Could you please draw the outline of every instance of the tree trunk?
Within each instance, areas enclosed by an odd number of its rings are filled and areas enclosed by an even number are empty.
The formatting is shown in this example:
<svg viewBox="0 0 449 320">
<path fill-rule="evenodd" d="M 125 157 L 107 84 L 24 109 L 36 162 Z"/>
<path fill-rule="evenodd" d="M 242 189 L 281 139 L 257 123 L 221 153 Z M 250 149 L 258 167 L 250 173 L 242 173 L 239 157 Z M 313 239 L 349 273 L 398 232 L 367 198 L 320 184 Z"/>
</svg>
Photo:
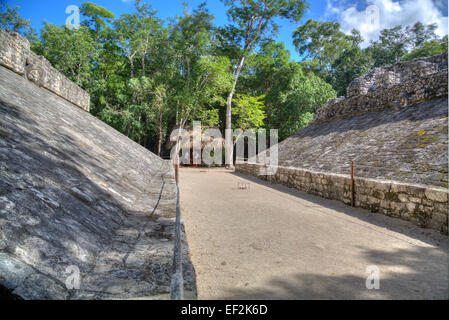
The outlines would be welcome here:
<svg viewBox="0 0 449 320">
<path fill-rule="evenodd" d="M 157 155 L 160 156 L 161 156 L 161 152 L 162 138 L 163 133 L 162 128 L 162 107 L 160 107 L 159 110 L 159 126 L 158 143 Z"/>
<path fill-rule="evenodd" d="M 226 154 L 226 167 L 231 169 L 234 167 L 233 162 L 233 139 L 232 134 L 230 134 L 232 127 L 232 101 L 235 90 L 241 70 L 242 70 L 245 59 L 245 55 L 240 58 L 239 64 L 236 70 L 235 74 L 235 78 L 230 92 L 227 99 L 226 120 L 226 125 L 225 129 L 226 129 L 225 143 L 227 151 Z"/>
<path fill-rule="evenodd" d="M 125 135 L 129 138 L 131 124 L 132 123 L 128 122 L 125 130 Z"/>
<path fill-rule="evenodd" d="M 131 78 L 134 78 L 134 65 L 132 59 L 132 58 L 129 59 L 130 63 L 131 73 Z"/>
</svg>

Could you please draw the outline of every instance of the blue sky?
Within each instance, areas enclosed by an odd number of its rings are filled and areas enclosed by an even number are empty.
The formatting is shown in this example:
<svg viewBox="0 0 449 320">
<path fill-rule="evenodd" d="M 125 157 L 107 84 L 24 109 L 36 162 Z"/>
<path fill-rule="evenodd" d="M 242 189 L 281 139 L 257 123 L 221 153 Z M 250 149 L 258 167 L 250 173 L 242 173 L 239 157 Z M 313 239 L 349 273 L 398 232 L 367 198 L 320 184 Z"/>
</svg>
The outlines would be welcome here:
<svg viewBox="0 0 449 320">
<path fill-rule="evenodd" d="M 379 30 L 388 27 L 392 27 L 399 24 L 408 24 L 420 21 L 427 23 L 437 23 L 439 27 L 438 32 L 442 35 L 447 33 L 447 0 L 366 0 L 353 1 L 319 0 L 309 1 L 309 8 L 302 22 L 310 18 L 317 20 L 330 20 L 339 21 L 342 25 L 342 31 L 348 32 L 355 27 L 362 30 L 362 35 L 366 38 L 366 45 L 369 40 L 376 40 Z M 23 17 L 30 19 L 33 26 L 39 31 L 44 21 L 59 25 L 64 24 L 67 17 L 65 10 L 68 5 L 79 5 L 87 0 L 5 0 L 8 5 L 21 7 L 20 12 Z M 146 0 L 158 12 L 158 16 L 164 19 L 178 15 L 182 15 L 183 8 L 182 3 L 187 1 L 192 9 L 206 0 Z M 89 0 L 113 12 L 116 17 L 124 13 L 134 12 L 134 0 Z M 300 59 L 294 48 L 292 41 L 292 32 L 297 28 L 298 24 L 284 21 L 280 21 L 281 27 L 277 41 L 283 41 L 292 54 L 292 58 L 296 60 Z M 224 26 L 227 22 L 226 9 L 220 0 L 207 0 L 207 7 L 215 16 L 215 24 Z M 379 10 L 379 24 L 376 30 L 366 27 L 366 8 L 370 5 L 375 5 Z"/>
</svg>

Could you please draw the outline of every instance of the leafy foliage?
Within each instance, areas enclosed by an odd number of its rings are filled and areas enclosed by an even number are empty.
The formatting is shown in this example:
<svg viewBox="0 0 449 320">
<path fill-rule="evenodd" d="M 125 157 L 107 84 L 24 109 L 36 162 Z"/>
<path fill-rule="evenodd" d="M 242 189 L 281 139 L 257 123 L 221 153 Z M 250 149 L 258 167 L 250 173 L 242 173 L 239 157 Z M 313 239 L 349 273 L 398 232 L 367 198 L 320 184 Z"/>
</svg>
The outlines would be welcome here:
<svg viewBox="0 0 449 320">
<path fill-rule="evenodd" d="M 366 48 L 361 48 L 362 38 L 357 29 L 348 34 L 341 32 L 339 23 L 308 20 L 293 33 L 293 40 L 303 59 L 299 62 L 293 61 L 284 44 L 273 40 L 278 31 L 280 18 L 299 22 L 307 8 L 305 0 L 222 0 L 228 8 L 229 25 L 217 28 L 214 24 L 214 18 L 204 3 L 191 10 L 185 3 L 183 15 L 162 21 L 152 6 L 141 0 L 136 0 L 133 12 L 116 17 L 108 9 L 87 1 L 81 5 L 82 20 L 80 28 L 76 29 L 45 23 L 38 38 L 29 21 L 20 16 L 18 7 L 8 7 L 4 0 L 0 0 L 0 26 L 20 33 L 28 38 L 35 52 L 46 57 L 56 68 L 91 94 L 91 113 L 142 145 L 159 154 L 169 153 L 164 147 L 171 129 L 176 126 L 189 126 L 191 121 L 198 120 L 208 127 L 249 129 L 254 128 L 279 129 L 279 138 L 284 139 L 306 126 L 313 118 L 316 110 L 338 95 L 343 95 L 349 83 L 373 67 L 440 53 L 447 51 L 447 36 L 440 40 L 435 34 L 436 26 L 417 23 L 412 26 L 382 30 L 378 41 L 373 42 Z"/>
<path fill-rule="evenodd" d="M 448 51 L 448 36 L 444 36 L 440 41 L 436 40 L 432 40 L 427 42 L 425 42 L 418 48 L 407 54 L 402 57 L 401 61 L 408 61 L 417 58 L 441 54 Z"/>
<path fill-rule="evenodd" d="M 244 131 L 248 129 L 255 128 L 261 128 L 264 124 L 264 120 L 266 116 L 264 110 L 265 109 L 264 100 L 265 96 L 263 95 L 257 97 L 253 97 L 248 95 L 242 94 L 238 94 L 234 100 L 234 113 L 236 118 L 234 124 L 234 128 L 242 129 Z"/>
<path fill-rule="evenodd" d="M 20 6 L 12 7 L 8 6 L 5 0 L 0 0 L 0 28 L 4 29 L 8 29 L 20 33 L 24 36 L 30 41 L 33 42 L 37 40 L 37 36 L 36 32 L 31 25 L 30 20 L 25 19 L 19 14 Z"/>
<path fill-rule="evenodd" d="M 331 84 L 339 95 L 344 95 L 347 87 L 354 79 L 373 68 L 391 64 L 398 62 L 440 53 L 447 51 L 447 37 L 438 40 L 435 31 L 437 27 L 434 23 L 426 26 L 420 22 L 408 27 L 398 26 L 380 31 L 380 35 L 378 41 L 371 41 L 369 46 L 363 49 L 359 46 L 364 42 L 359 31 L 354 29 L 349 35 L 342 32 L 339 23 L 309 20 L 303 25 L 299 26 L 293 35 L 295 45 L 298 51 L 305 59 L 301 64 L 306 68 L 314 72 L 327 82 Z"/>
</svg>

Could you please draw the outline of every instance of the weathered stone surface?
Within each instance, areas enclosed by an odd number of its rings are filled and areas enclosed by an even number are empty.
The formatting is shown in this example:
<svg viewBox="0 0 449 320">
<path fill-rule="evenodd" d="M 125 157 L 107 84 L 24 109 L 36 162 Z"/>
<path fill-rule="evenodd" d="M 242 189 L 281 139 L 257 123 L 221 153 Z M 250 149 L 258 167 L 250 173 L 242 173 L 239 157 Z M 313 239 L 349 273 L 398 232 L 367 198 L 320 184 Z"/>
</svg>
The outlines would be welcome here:
<svg viewBox="0 0 449 320">
<path fill-rule="evenodd" d="M 421 58 L 410 61 L 374 69 L 370 72 L 354 80 L 347 88 L 347 96 L 332 100 L 326 105 L 318 110 L 312 123 L 317 123 L 334 119 L 354 116 L 363 113 L 377 111 L 392 108 L 396 109 L 409 106 L 429 99 L 433 99 L 439 97 L 447 97 L 447 80 L 448 58 L 447 53 L 426 58 Z"/>
<path fill-rule="evenodd" d="M 435 229 L 447 234 L 447 224 L 442 216 L 448 217 L 448 196 L 449 192 L 447 188 L 430 187 L 423 185 L 356 177 L 354 181 L 355 197 L 355 205 L 375 212 L 379 212 L 394 217 L 400 217 L 422 227 Z M 274 176 L 259 175 L 261 165 L 255 164 L 237 164 L 235 170 L 275 183 L 283 184 L 296 189 L 318 195 L 326 198 L 339 200 L 347 204 L 351 203 L 350 184 L 350 176 L 323 172 L 317 172 L 306 169 L 290 167 L 282 167 Z M 308 175 L 310 179 L 305 183 L 295 181 L 287 185 L 281 177 L 286 175 L 290 177 Z M 439 201 L 429 201 L 428 196 Z M 325 177 L 326 184 L 321 183 Z"/>
<path fill-rule="evenodd" d="M 333 100 L 317 112 L 315 122 L 279 144 L 279 171 L 273 176 L 260 175 L 260 166 L 255 164 L 236 165 L 238 171 L 254 175 L 275 183 L 279 183 L 324 197 L 342 201 L 347 204 L 351 203 L 350 183 L 351 161 L 355 162 L 355 205 L 391 216 L 404 219 L 423 227 L 433 228 L 447 234 L 447 221 L 448 212 L 448 107 L 447 54 L 445 54 L 377 69 L 355 80 L 348 88 L 348 98 L 342 97 Z M 397 97 L 405 97 L 405 103 L 399 101 Z"/>
<path fill-rule="evenodd" d="M 171 165 L 76 106 L 0 66 L 0 289 L 26 299 L 127 299 L 156 296 L 169 292 L 172 268 L 176 190 Z M 183 232 L 185 290 L 196 293 L 195 274 L 189 256 L 187 243 Z M 80 269 L 80 290 L 68 290 L 66 286 L 66 268 L 74 265 Z"/>
<path fill-rule="evenodd" d="M 444 77 L 438 80 L 439 87 L 446 88 L 446 93 L 442 96 L 425 86 L 426 81 L 421 85 L 420 90 L 428 92 L 428 100 L 396 110 L 392 108 L 319 123 L 308 126 L 279 144 L 279 166 L 302 168 L 318 171 L 349 174 L 351 161 L 355 161 L 355 176 L 399 181 L 444 187 L 448 187 L 448 124 L 447 73 Z M 389 92 L 378 90 L 379 98 L 372 100 L 384 107 L 382 99 L 390 96 Z M 351 101 L 347 100 L 348 105 L 352 107 Z M 367 95 L 359 96 L 368 99 Z M 438 55 L 435 59 L 443 57 Z"/>
<path fill-rule="evenodd" d="M 433 189 L 429 188 L 430 189 L 426 189 L 425 194 L 427 198 L 428 199 L 434 201 L 443 203 L 447 203 L 448 201 L 448 195 L 449 194 L 440 192 L 441 191 L 437 189 Z"/>
<path fill-rule="evenodd" d="M 38 85 L 47 89 L 78 106 L 88 112 L 90 108 L 90 97 L 88 93 L 83 90 L 63 75 L 57 70 L 43 57 L 37 55 L 30 50 L 30 45 L 28 41 L 17 33 L 7 30 L 0 29 L 0 65 L 1 65 L 19 74 L 27 77 Z"/>
</svg>

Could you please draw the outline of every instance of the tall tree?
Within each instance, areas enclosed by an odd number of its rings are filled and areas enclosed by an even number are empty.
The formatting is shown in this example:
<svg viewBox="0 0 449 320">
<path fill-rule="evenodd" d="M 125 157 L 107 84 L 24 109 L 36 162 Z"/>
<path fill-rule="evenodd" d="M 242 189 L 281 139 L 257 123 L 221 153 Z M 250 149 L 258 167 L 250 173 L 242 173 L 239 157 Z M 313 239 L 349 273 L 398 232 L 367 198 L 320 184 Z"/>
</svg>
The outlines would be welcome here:
<svg viewBox="0 0 449 320">
<path fill-rule="evenodd" d="M 98 39 L 102 30 L 106 27 L 108 22 L 111 22 L 111 20 L 115 19 L 114 14 L 103 7 L 97 5 L 91 2 L 86 2 L 81 4 L 81 8 L 80 13 L 90 19 L 83 20 L 81 24 L 82 25 L 92 29 L 95 33 Z"/>
<path fill-rule="evenodd" d="M 333 63 L 332 66 L 329 81 L 339 96 L 344 96 L 346 93 L 346 89 L 351 82 L 356 78 L 368 72 L 373 67 L 373 61 L 370 55 L 356 45 L 354 47 L 344 50 Z"/>
<path fill-rule="evenodd" d="M 301 19 L 306 8 L 306 2 L 298 0 L 222 0 L 228 8 L 228 18 L 233 23 L 222 30 L 222 39 L 228 40 L 226 46 L 233 49 L 232 51 L 237 54 L 236 64 L 233 71 L 233 83 L 227 98 L 226 113 L 226 128 L 227 132 L 226 137 L 226 163 L 228 167 L 233 167 L 233 144 L 231 132 L 232 126 L 232 102 L 235 91 L 245 60 L 258 45 L 262 39 L 272 37 L 278 30 L 277 18 L 285 18 L 297 22 Z"/>
<path fill-rule="evenodd" d="M 406 33 L 409 39 L 412 50 L 422 47 L 426 42 L 434 40 L 437 38 L 435 31 L 437 28 L 437 24 L 430 24 L 426 26 L 422 23 L 418 21 L 412 26 L 408 26 L 406 29 Z"/>
<path fill-rule="evenodd" d="M 430 56 L 444 53 L 448 51 L 448 35 L 439 40 L 433 40 L 423 43 L 420 47 L 415 49 L 401 58 L 401 61 L 408 61 L 417 58 Z"/>
<path fill-rule="evenodd" d="M 19 14 L 20 6 L 12 7 L 8 6 L 5 0 L 0 0 L 0 28 L 9 30 L 20 33 L 24 36 L 31 42 L 37 41 L 37 34 L 35 30 L 31 25 L 31 20 L 25 19 Z"/>
<path fill-rule="evenodd" d="M 402 26 L 396 26 L 396 27 L 381 30 L 380 35 L 378 41 L 371 41 L 371 43 L 367 50 L 372 56 L 374 60 L 374 66 L 376 67 L 384 65 L 393 64 L 399 61 L 403 55 L 407 53 L 407 49 L 410 44 L 410 40 Z"/>
<path fill-rule="evenodd" d="M 190 13 L 185 5 L 184 16 L 178 17 L 172 26 L 171 40 L 175 53 L 177 67 L 179 71 L 178 76 L 174 79 L 177 90 L 176 98 L 178 106 L 178 125 L 182 127 L 189 120 L 195 120 L 199 119 L 206 120 L 203 114 L 215 115 L 219 112 L 207 109 L 208 104 L 212 102 L 220 102 L 221 94 L 230 87 L 230 78 L 228 71 L 230 67 L 230 63 L 228 58 L 223 56 L 219 57 L 213 55 L 211 44 L 213 40 L 213 17 L 205 7 L 204 3 Z M 215 123 L 208 123 L 211 125 L 217 124 Z"/>
<path fill-rule="evenodd" d="M 84 88 L 89 87 L 92 79 L 91 77 L 93 68 L 98 58 L 100 52 L 98 44 L 95 40 L 87 27 L 81 26 L 80 28 L 71 30 L 65 26 L 60 27 L 52 24 L 45 23 L 41 31 L 41 40 L 33 45 L 32 48 L 35 52 L 46 57 L 52 64 L 56 68 L 67 76 L 73 81 Z"/>
<path fill-rule="evenodd" d="M 339 56 L 341 52 L 354 46 L 354 43 L 357 43 L 360 34 L 353 30 L 354 37 L 347 35 L 340 30 L 340 23 L 331 21 L 317 21 L 310 19 L 305 24 L 300 26 L 294 31 L 293 36 L 294 44 L 299 54 L 309 61 L 305 65 L 312 68 L 311 69 L 323 77 L 327 76 L 332 65 Z"/>
<path fill-rule="evenodd" d="M 336 96 L 332 87 L 313 72 L 306 69 L 300 63 L 290 60 L 290 54 L 282 42 L 268 41 L 263 44 L 258 52 L 247 59 L 247 66 L 242 74 L 238 89 L 239 92 L 244 92 L 249 95 L 256 96 L 264 95 L 265 112 L 267 116 L 263 125 L 268 129 L 279 129 L 279 138 L 283 140 L 307 125 L 312 119 L 316 110 Z"/>
</svg>

